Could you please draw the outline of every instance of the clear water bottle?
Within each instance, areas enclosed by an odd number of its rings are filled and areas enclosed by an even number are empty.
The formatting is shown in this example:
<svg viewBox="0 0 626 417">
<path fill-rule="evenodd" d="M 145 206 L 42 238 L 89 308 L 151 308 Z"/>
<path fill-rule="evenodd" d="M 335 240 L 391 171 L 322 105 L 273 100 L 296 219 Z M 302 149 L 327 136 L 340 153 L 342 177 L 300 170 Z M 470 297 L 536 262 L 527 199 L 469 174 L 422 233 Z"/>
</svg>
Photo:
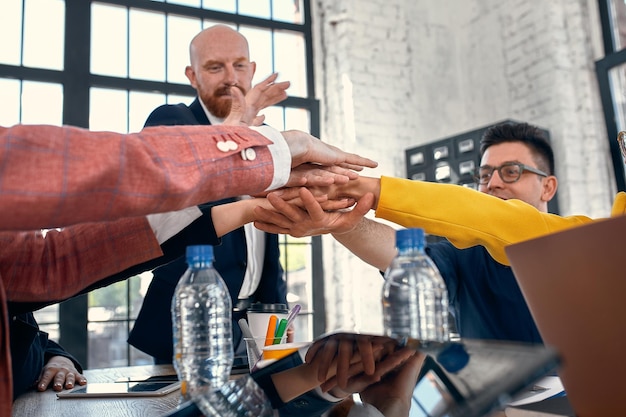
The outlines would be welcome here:
<svg viewBox="0 0 626 417">
<path fill-rule="evenodd" d="M 416 339 L 425 344 L 429 342 L 445 342 L 449 340 L 448 309 L 448 296 L 446 286 L 435 264 L 425 253 L 425 237 L 424 230 L 419 228 L 398 230 L 396 234 L 396 244 L 398 253 L 385 273 L 385 280 L 382 293 L 382 300 L 385 334 L 398 340 Z"/>
<path fill-rule="evenodd" d="M 231 317 L 232 305 L 228 290 L 222 278 L 213 266 L 213 247 L 209 245 L 187 246 L 186 253 L 188 268 L 179 281 L 172 302 L 174 367 L 181 382 L 181 391 L 185 399 L 193 398 L 204 393 L 218 390 L 228 382 L 234 358 L 232 334 L 232 321 Z"/>
<path fill-rule="evenodd" d="M 270 401 L 261 387 L 249 376 L 245 376 L 230 381 L 224 385 L 217 391 L 207 391 L 201 395 L 195 397 L 194 402 L 198 407 L 205 417 L 271 417 L 277 414 L 272 408 Z"/>
</svg>

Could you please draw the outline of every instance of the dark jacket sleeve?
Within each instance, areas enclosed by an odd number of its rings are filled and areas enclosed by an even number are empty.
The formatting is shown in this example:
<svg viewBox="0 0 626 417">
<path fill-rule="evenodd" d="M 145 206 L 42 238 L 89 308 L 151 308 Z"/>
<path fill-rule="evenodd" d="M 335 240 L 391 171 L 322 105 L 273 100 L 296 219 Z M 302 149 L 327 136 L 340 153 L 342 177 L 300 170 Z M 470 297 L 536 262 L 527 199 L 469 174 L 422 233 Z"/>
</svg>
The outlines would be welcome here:
<svg viewBox="0 0 626 417">
<path fill-rule="evenodd" d="M 68 352 L 55 342 L 48 339 L 48 334 L 40 330 L 33 314 L 29 312 L 12 316 L 10 327 L 11 359 L 13 374 L 14 398 L 32 388 L 36 382 L 45 364 L 54 356 L 62 356 L 71 360 L 79 372 L 83 371 L 81 364 Z"/>
<path fill-rule="evenodd" d="M 210 206 L 201 205 L 199 207 L 203 214 L 197 219 L 184 229 L 161 245 L 163 255 L 159 257 L 132 267 L 103 279 L 81 291 L 79 294 L 87 293 L 95 289 L 107 286 L 152 269 L 172 261 L 184 255 L 187 246 L 205 244 L 217 245 L 221 242 L 215 231 L 210 213 Z M 26 312 L 34 311 L 49 305 L 54 304 L 58 301 L 50 301 L 43 303 L 16 303 L 12 302 L 8 303 L 10 307 L 15 314 Z"/>
</svg>

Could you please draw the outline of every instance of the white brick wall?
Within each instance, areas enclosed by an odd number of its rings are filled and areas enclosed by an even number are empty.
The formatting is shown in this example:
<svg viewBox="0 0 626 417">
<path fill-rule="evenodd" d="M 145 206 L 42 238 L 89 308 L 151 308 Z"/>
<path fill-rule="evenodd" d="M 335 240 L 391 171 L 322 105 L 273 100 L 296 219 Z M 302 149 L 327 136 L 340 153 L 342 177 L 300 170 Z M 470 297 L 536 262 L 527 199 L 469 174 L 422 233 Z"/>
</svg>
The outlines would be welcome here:
<svg viewBox="0 0 626 417">
<path fill-rule="evenodd" d="M 593 62 L 602 56 L 597 5 L 595 0 L 344 0 L 318 0 L 313 2 L 317 93 L 321 101 L 322 139 L 378 160 L 380 167 L 366 174 L 405 176 L 404 149 L 470 130 L 507 118 L 531 122 L 549 130 L 555 152 L 559 181 L 559 206 L 562 214 L 584 214 L 594 217 L 608 216 L 615 188 Z M 369 312 L 379 308 L 381 278 L 377 271 L 356 259 L 330 237 L 324 239 L 325 274 L 328 280 L 327 305 L 329 309 L 328 329 L 351 327 L 381 329 L 378 316 L 368 321 Z M 342 307 L 332 312 L 332 306 Z"/>
</svg>

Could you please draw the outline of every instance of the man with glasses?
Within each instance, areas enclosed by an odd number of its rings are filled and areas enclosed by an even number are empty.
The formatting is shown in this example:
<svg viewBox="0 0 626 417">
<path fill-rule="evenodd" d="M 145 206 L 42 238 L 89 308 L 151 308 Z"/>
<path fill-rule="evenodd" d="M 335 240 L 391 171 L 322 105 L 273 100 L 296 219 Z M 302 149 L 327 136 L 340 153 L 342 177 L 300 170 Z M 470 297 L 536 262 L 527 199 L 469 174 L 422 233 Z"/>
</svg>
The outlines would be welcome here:
<svg viewBox="0 0 626 417">
<path fill-rule="evenodd" d="M 481 206 L 474 203 L 480 196 L 474 191 L 456 185 L 427 183 L 385 178 L 373 181 L 378 190 L 377 216 L 405 225 L 425 227 L 428 233 L 449 237 L 451 241 L 442 241 L 428 245 L 427 252 L 437 265 L 446 283 L 457 330 L 462 337 L 471 338 L 496 339 L 541 343 L 541 338 L 504 254 L 503 248 L 508 238 L 522 240 L 526 233 L 533 235 L 532 227 L 523 226 L 521 216 L 519 230 L 510 231 L 511 218 L 524 214 L 524 221 L 536 218 L 547 211 L 549 202 L 556 193 L 558 183 L 554 174 L 554 158 L 552 150 L 538 128 L 525 124 L 506 124 L 495 126 L 486 131 L 481 142 L 481 162 L 477 174 L 478 188 L 480 192 L 511 202 L 496 206 L 497 210 L 487 210 L 491 215 L 481 220 Z M 362 259 L 384 272 L 395 255 L 395 233 L 391 227 L 362 217 L 358 224 L 349 226 L 318 211 L 317 224 L 306 223 L 304 218 L 291 217 L 298 226 L 295 235 L 328 233 Z M 263 230 L 283 233 L 290 231 L 282 218 L 274 223 L 281 227 L 255 222 Z M 361 216 L 372 207 L 373 201 L 360 207 L 361 201 L 353 211 L 352 216 Z M 347 191 L 343 195 L 359 198 L 365 194 L 365 190 Z M 572 220 L 571 226 L 591 220 L 583 216 Z M 411 192 L 411 186 L 422 187 L 425 193 Z M 486 240 L 495 251 L 490 252 L 481 244 Z M 554 219 L 550 218 L 540 223 L 549 226 Z M 468 196 L 465 200 L 453 193 Z M 458 234 L 450 236 L 451 230 Z M 386 187 L 392 181 L 394 186 Z"/>
</svg>

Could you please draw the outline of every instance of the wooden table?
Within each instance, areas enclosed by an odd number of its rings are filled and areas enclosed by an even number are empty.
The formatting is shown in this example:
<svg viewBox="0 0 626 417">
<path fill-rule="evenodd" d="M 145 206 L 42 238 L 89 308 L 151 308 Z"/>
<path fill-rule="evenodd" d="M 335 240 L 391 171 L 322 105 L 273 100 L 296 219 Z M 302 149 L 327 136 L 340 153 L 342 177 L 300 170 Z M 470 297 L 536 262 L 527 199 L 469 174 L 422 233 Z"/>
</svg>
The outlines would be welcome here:
<svg viewBox="0 0 626 417">
<path fill-rule="evenodd" d="M 176 408 L 181 397 L 180 390 L 161 397 L 145 398 L 117 398 L 65 399 L 61 400 L 57 399 L 55 391 L 49 389 L 44 392 L 33 391 L 22 395 L 14 402 L 12 417 L 19 417 L 63 416 L 72 417 L 159 417 Z M 175 373 L 171 365 L 148 365 L 87 370 L 84 373 L 89 382 L 113 382 L 117 379 L 123 377 L 144 378 L 155 375 L 166 375 Z"/>
</svg>

